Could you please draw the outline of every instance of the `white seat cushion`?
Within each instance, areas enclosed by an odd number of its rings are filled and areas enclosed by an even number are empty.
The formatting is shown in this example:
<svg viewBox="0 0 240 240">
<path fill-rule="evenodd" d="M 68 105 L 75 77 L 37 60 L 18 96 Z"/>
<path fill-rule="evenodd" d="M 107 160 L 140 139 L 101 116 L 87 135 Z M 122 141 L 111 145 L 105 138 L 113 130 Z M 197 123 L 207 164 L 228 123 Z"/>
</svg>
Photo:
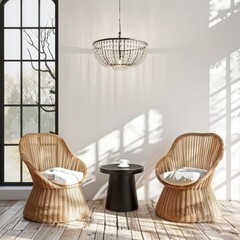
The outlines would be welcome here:
<svg viewBox="0 0 240 240">
<path fill-rule="evenodd" d="M 165 182 L 172 185 L 184 186 L 192 184 L 198 180 L 200 178 L 206 174 L 207 170 L 203 169 L 196 168 L 192 168 L 184 167 L 185 168 L 176 169 L 178 170 L 174 171 L 165 172 L 160 175 L 160 178 Z"/>
<path fill-rule="evenodd" d="M 41 172 L 45 177 L 55 183 L 63 185 L 70 185 L 75 184 L 81 181 L 83 177 L 83 173 L 78 171 L 75 171 L 63 168 L 57 167 L 55 168 L 48 169 L 46 170 Z"/>
</svg>

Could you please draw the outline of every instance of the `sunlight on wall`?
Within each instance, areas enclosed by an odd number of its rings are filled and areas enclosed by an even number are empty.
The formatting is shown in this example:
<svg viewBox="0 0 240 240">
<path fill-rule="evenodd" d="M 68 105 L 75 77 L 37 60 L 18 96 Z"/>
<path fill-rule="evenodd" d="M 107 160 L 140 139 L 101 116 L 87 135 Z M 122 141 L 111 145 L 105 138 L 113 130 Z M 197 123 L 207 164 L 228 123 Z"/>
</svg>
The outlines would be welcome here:
<svg viewBox="0 0 240 240">
<path fill-rule="evenodd" d="M 209 3 L 209 28 L 210 28 L 217 24 L 221 22 L 232 15 L 233 14 L 237 13 L 240 9 L 240 0 L 210 0 Z"/>
<path fill-rule="evenodd" d="M 116 163 L 119 158 L 126 158 L 135 163 L 144 165 L 144 173 L 136 175 L 136 182 L 138 193 L 140 199 L 146 199 L 154 192 L 154 185 L 156 185 L 157 178 L 156 180 L 154 169 L 155 163 L 147 159 L 143 161 L 139 158 L 134 159 L 134 155 L 141 153 L 151 145 L 159 143 L 162 139 L 162 115 L 158 110 L 150 109 L 146 114 L 142 114 L 127 123 L 120 129 L 115 130 L 98 140 L 97 142 L 90 144 L 76 154 L 80 159 L 87 160 L 89 175 L 88 179 L 85 185 L 88 190 L 91 191 L 90 195 L 95 195 L 91 198 L 96 199 L 101 198 L 105 196 L 107 191 L 107 185 L 108 176 L 99 172 L 99 166 L 110 163 Z M 159 192 L 156 193 L 158 196 Z"/>
<path fill-rule="evenodd" d="M 124 152 L 132 151 L 137 152 L 142 151 L 141 147 L 144 143 L 145 141 L 150 144 L 153 144 L 158 142 L 161 141 L 162 133 L 162 116 L 159 112 L 159 111 L 153 109 L 149 109 L 148 114 L 143 114 L 133 120 L 125 125 L 123 129 L 124 131 L 123 136 L 123 140 Z"/>
<path fill-rule="evenodd" d="M 125 125 L 123 128 L 123 142 L 124 152 L 128 152 L 133 151 L 138 152 L 142 151 L 141 146 L 143 146 L 144 142 L 145 134 L 145 114 L 143 114 L 141 115 Z"/>
<path fill-rule="evenodd" d="M 157 110 L 153 109 L 150 109 L 149 112 L 148 117 L 149 115 L 148 122 L 148 140 L 149 144 L 154 144 L 160 142 L 163 138 L 162 139 L 163 130 L 162 125 L 163 127 L 163 117 L 161 113 Z"/>
<path fill-rule="evenodd" d="M 116 161 L 119 155 L 120 143 L 120 131 L 118 130 L 116 130 L 101 138 L 98 142 L 98 155 L 96 160 L 97 160 L 103 163 L 106 162 L 108 162 L 109 159 L 111 159 L 111 161 Z"/>
<path fill-rule="evenodd" d="M 240 197 L 240 153 L 240 63 L 240 50 L 237 50 L 227 57 L 226 57 L 210 67 L 209 72 L 209 91 L 210 97 L 209 101 L 210 117 L 210 130 L 219 134 L 223 138 L 225 145 L 225 150 L 224 157 L 217 169 L 213 183 L 215 192 L 218 199 L 239 199 Z"/>
</svg>

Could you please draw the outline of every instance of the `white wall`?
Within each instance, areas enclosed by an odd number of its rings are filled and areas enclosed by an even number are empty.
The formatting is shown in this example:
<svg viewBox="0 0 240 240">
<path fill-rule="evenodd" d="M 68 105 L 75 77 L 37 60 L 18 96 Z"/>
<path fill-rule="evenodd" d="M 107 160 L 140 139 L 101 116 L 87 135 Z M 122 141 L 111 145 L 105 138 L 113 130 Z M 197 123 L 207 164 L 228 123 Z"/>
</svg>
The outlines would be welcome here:
<svg viewBox="0 0 240 240">
<path fill-rule="evenodd" d="M 117 37 L 118 31 L 118 0 L 70 0 L 66 1 L 60 0 L 59 5 L 60 60 L 59 64 L 60 92 L 59 104 L 60 108 L 59 121 L 59 134 L 63 136 L 72 151 L 85 161 L 89 168 L 89 177 L 84 187 L 84 191 L 88 199 L 103 197 L 106 193 L 108 176 L 99 172 L 99 166 L 106 163 L 111 163 L 122 157 L 130 159 L 132 163 L 138 163 L 144 165 L 145 169 L 144 173 L 136 175 L 136 179 L 139 199 L 157 199 L 163 186 L 156 180 L 154 169 L 156 162 L 166 153 L 172 142 L 179 134 L 187 132 L 205 132 L 212 131 L 222 136 L 226 145 L 226 150 L 224 159 L 216 171 L 213 187 L 218 199 L 240 199 L 240 36 L 240 7 L 231 5 L 235 1 L 225 0 L 181 0 L 166 1 L 162 0 L 122 0 L 122 36 L 135 38 L 147 41 L 149 45 L 149 53 L 144 63 L 137 67 L 123 72 L 117 72 L 111 69 L 100 66 L 96 61 L 92 53 L 92 42 L 100 38 Z"/>
</svg>

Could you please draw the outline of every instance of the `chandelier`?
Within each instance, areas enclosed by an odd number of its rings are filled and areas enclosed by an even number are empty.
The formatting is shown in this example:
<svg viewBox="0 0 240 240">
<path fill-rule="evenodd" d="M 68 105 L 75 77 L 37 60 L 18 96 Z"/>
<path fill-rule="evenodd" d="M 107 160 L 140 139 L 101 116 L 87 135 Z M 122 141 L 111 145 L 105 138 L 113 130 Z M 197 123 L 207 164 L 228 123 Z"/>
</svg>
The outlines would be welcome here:
<svg viewBox="0 0 240 240">
<path fill-rule="evenodd" d="M 93 44 L 93 50 L 97 60 L 101 64 L 105 66 L 109 66 L 116 70 L 123 70 L 129 67 L 138 65 L 143 62 L 147 54 L 147 49 L 148 45 L 146 42 L 130 38 L 121 38 L 121 13 L 120 0 L 119 1 L 119 31 L 118 38 L 108 38 L 96 40 Z"/>
</svg>

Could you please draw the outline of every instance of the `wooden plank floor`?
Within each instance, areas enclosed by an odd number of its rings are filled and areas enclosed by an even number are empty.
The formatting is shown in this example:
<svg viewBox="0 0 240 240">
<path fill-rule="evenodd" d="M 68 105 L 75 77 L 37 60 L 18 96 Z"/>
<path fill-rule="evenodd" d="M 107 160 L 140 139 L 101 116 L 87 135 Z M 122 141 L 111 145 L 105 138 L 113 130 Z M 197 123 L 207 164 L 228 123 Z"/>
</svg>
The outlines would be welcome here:
<svg viewBox="0 0 240 240">
<path fill-rule="evenodd" d="M 104 200 L 90 201 L 88 203 L 92 213 L 88 219 L 80 221 L 75 221 L 64 224 L 42 224 L 29 221 L 23 218 L 22 213 L 25 201 L 0 201 L 0 239 L 17 239 L 21 240 L 28 239 L 34 239 L 45 240 L 50 239 L 55 240 L 59 239 L 74 240 L 78 239 L 83 240 L 88 239 L 95 240 L 122 239 L 120 240 L 130 239 L 142 240 L 190 239 L 209 239 L 215 240 L 219 239 L 230 240 L 240 239 L 240 202 L 234 201 L 223 201 L 219 202 L 222 208 L 223 213 L 222 217 L 211 223 L 189 224 L 171 222 L 160 218 L 155 215 L 154 208 L 156 203 L 152 201 L 139 201 L 139 208 L 137 211 L 118 213 L 109 211 L 104 208 Z"/>
</svg>

